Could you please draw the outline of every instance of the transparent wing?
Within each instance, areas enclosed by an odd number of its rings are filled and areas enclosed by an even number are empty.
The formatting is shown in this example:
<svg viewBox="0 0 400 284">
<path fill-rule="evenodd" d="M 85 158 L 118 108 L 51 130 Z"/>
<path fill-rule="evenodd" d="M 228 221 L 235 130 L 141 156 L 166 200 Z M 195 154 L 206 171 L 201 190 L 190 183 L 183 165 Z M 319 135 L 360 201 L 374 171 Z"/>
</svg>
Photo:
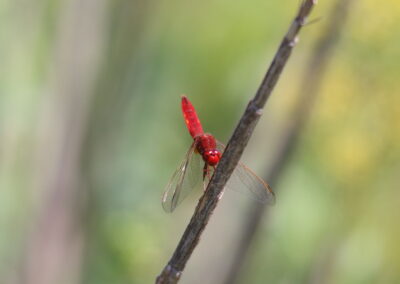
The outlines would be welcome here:
<svg viewBox="0 0 400 284">
<path fill-rule="evenodd" d="M 262 179 L 256 175 L 253 171 L 243 164 L 244 163 L 239 162 L 232 175 L 228 182 L 226 187 L 235 191 L 247 194 L 250 192 L 252 198 L 259 202 L 273 204 L 275 201 L 275 196 L 270 186 Z M 225 147 L 221 142 L 217 141 L 217 148 L 222 152 L 224 151 Z"/>
<path fill-rule="evenodd" d="M 250 169 L 242 163 L 240 161 L 238 165 L 235 169 L 227 185 L 228 188 L 241 192 L 245 189 L 251 192 L 254 199 L 262 203 L 268 203 L 273 204 L 275 201 L 275 196 L 269 184 L 259 177 Z"/>
<path fill-rule="evenodd" d="M 166 187 L 162 199 L 162 203 L 163 209 L 167 212 L 171 212 L 187 197 L 190 192 L 200 184 L 202 174 L 201 165 L 201 159 L 200 155 L 196 151 L 197 141 L 194 141 L 185 156 L 182 162 L 178 168 L 173 175 Z"/>
</svg>

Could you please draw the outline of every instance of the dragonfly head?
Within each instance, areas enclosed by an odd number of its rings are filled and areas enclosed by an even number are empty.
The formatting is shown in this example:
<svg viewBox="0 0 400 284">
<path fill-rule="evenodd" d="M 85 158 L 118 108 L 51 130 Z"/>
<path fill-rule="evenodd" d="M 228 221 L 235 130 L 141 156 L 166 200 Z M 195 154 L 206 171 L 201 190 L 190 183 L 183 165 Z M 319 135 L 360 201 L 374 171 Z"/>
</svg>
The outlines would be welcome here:
<svg viewBox="0 0 400 284">
<path fill-rule="evenodd" d="M 210 166 L 214 166 L 217 165 L 221 157 L 221 155 L 220 151 L 216 150 L 209 150 L 205 152 L 204 153 L 204 159 Z"/>
</svg>

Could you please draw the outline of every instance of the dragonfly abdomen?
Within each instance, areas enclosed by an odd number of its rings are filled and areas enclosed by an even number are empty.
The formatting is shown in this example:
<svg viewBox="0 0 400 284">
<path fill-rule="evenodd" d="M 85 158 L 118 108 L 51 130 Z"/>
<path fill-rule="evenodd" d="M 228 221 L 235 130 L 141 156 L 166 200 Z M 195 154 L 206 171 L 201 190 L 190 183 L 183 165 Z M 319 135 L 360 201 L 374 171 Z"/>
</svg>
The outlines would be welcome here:
<svg viewBox="0 0 400 284">
<path fill-rule="evenodd" d="M 194 138 L 203 134 L 204 134 L 200 121 L 193 106 L 186 96 L 182 96 L 182 111 L 184 116 L 185 122 L 192 138 Z"/>
</svg>

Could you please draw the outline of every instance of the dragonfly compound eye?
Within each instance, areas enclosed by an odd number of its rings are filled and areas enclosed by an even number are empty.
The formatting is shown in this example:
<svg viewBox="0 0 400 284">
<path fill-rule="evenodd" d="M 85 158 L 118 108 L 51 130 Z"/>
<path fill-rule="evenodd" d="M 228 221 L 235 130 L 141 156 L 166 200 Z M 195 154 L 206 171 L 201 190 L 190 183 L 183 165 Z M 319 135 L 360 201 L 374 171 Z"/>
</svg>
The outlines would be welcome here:
<svg viewBox="0 0 400 284">
<path fill-rule="evenodd" d="M 209 165 L 213 166 L 217 165 L 220 159 L 221 155 L 221 153 L 217 150 L 209 150 L 211 151 L 207 151 L 205 154 L 207 162 Z"/>
</svg>

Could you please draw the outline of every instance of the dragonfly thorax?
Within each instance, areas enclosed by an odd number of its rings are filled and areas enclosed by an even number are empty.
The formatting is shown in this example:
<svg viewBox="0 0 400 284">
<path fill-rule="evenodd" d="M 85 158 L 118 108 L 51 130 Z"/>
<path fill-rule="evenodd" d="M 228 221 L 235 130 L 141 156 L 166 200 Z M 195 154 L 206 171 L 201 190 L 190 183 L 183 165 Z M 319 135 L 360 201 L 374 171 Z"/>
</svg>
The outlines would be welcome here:
<svg viewBox="0 0 400 284">
<path fill-rule="evenodd" d="M 216 141 L 213 135 L 205 133 L 205 134 L 200 135 L 195 138 L 197 142 L 197 149 L 204 161 L 206 163 L 211 166 L 213 166 L 217 165 L 219 161 L 221 156 L 221 152 L 217 149 Z"/>
</svg>

